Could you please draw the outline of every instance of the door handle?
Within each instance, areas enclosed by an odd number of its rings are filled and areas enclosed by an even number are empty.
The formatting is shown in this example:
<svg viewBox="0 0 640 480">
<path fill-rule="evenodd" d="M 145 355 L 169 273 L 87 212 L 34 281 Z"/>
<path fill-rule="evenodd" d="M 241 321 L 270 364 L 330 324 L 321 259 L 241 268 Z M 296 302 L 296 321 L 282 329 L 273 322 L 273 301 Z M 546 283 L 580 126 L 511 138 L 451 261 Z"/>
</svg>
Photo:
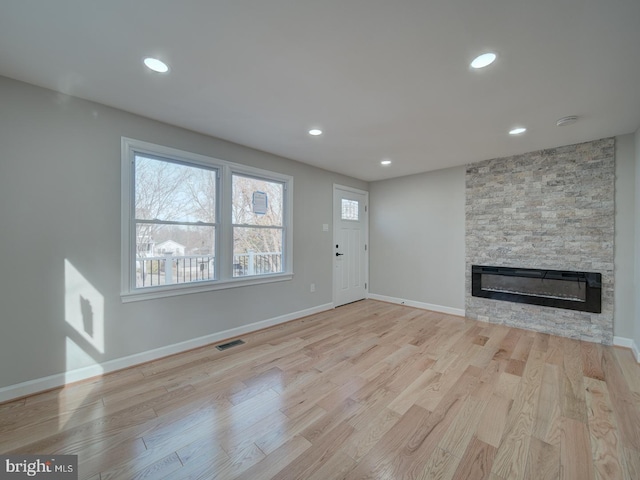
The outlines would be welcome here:
<svg viewBox="0 0 640 480">
<path fill-rule="evenodd" d="M 337 256 L 335 257 L 341 256 L 345 254 L 339 253 L 336 252 L 335 256 Z"/>
</svg>

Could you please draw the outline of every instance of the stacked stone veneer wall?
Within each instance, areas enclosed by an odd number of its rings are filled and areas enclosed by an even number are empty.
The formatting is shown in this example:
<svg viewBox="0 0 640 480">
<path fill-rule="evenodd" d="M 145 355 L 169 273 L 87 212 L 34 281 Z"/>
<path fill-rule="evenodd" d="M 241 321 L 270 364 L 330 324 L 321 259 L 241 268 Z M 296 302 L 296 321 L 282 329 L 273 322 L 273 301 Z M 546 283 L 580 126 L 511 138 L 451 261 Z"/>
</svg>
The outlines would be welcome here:
<svg viewBox="0 0 640 480">
<path fill-rule="evenodd" d="M 614 187 L 615 175 L 614 138 L 596 141 L 475 163 L 467 166 L 466 174 L 466 315 L 474 319 L 607 344 L 611 344 L 613 339 L 614 277 Z M 596 272 L 601 273 L 603 285 L 602 310 L 600 314 L 471 297 L 471 268 L 472 264 Z"/>
</svg>

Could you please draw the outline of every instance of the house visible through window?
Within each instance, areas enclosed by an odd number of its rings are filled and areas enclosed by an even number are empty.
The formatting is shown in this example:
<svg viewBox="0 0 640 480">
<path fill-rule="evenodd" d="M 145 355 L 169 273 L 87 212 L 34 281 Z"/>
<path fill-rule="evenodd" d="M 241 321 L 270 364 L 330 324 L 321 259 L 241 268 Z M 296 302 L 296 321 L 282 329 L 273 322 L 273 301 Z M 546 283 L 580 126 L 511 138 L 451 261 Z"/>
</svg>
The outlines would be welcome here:
<svg viewBox="0 0 640 480">
<path fill-rule="evenodd" d="M 180 164 L 167 159 L 156 158 L 136 153 L 134 162 L 135 178 L 136 280 L 136 288 L 211 280 L 215 279 L 216 210 L 217 170 L 200 166 Z"/>
<path fill-rule="evenodd" d="M 123 138 L 123 257 L 122 266 L 123 300 L 158 297 L 291 278 L 292 270 L 291 241 L 291 200 L 292 178 L 288 176 Z"/>
</svg>

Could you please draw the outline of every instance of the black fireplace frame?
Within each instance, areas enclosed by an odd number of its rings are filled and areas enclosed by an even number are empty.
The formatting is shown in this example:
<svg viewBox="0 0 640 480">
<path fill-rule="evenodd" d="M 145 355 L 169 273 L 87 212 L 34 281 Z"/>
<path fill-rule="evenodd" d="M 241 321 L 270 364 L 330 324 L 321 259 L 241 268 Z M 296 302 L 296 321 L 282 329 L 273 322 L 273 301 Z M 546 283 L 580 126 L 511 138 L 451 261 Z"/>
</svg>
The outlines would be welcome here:
<svg viewBox="0 0 640 480">
<path fill-rule="evenodd" d="M 472 296 L 521 303 L 553 307 L 595 313 L 601 313 L 602 282 L 600 273 L 588 272 L 566 271 L 543 269 L 515 268 L 508 267 L 472 265 Z M 578 301 L 505 292 L 499 292 L 483 290 L 481 286 L 481 279 L 483 274 L 514 276 L 520 277 L 584 282 L 586 293 L 585 301 Z"/>
</svg>

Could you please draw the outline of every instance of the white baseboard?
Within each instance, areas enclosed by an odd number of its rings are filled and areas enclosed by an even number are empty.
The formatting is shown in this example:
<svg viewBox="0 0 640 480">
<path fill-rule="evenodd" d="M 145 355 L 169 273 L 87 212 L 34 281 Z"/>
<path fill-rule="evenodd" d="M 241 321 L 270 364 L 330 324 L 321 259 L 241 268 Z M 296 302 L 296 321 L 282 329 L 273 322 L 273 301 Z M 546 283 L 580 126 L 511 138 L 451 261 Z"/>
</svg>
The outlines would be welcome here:
<svg viewBox="0 0 640 480">
<path fill-rule="evenodd" d="M 196 338 L 174 344 L 89 366 L 58 374 L 32 380 L 0 388 L 0 403 L 59 387 L 72 383 L 130 367 L 182 352 L 219 342 L 227 339 L 325 311 L 334 308 L 333 303 L 329 303 L 235 328 Z"/>
<path fill-rule="evenodd" d="M 624 337 L 619 337 L 615 336 L 613 340 L 613 345 L 629 348 L 631 349 L 635 358 L 638 363 L 640 363 L 640 350 L 638 346 L 633 339 L 628 338 Z"/>
<path fill-rule="evenodd" d="M 413 301 L 399 298 L 369 293 L 368 298 L 385 302 L 404 305 L 412 307 L 444 313 L 465 317 L 465 310 L 461 309 L 426 303 Z"/>
</svg>

